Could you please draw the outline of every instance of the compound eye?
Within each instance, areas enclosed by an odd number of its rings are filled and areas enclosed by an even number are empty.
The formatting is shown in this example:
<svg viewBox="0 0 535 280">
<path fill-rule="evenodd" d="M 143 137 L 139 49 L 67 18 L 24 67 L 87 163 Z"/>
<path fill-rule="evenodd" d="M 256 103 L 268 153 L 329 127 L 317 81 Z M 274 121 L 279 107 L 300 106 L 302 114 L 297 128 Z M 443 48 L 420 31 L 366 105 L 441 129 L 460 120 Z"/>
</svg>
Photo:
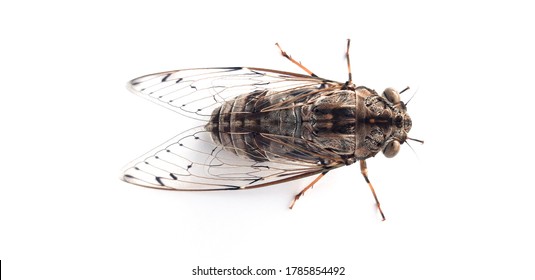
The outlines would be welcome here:
<svg viewBox="0 0 535 280">
<path fill-rule="evenodd" d="M 397 104 L 400 103 L 400 96 L 398 92 L 395 89 L 391 88 L 386 88 L 383 93 L 383 97 L 385 98 L 393 104 Z"/>
<path fill-rule="evenodd" d="M 388 158 L 392 158 L 392 157 L 396 156 L 400 149 L 400 145 L 399 141 L 395 140 L 393 140 L 387 144 L 383 150 L 383 154 Z"/>
</svg>

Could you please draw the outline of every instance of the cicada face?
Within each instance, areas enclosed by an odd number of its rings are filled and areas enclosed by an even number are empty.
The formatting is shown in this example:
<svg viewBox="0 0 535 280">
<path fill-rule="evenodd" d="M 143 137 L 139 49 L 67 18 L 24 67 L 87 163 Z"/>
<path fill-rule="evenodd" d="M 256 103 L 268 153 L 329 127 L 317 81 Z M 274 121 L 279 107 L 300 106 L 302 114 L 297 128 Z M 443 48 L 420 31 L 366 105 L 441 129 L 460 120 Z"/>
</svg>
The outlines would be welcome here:
<svg viewBox="0 0 535 280">
<path fill-rule="evenodd" d="M 386 142 L 383 147 L 383 153 L 386 157 L 390 158 L 394 157 L 398 153 L 400 149 L 400 145 L 406 141 L 409 132 L 412 126 L 412 121 L 410 117 L 407 112 L 407 109 L 405 105 L 400 99 L 399 93 L 395 89 L 391 88 L 387 88 L 382 95 L 391 111 L 393 116 L 391 120 L 392 120 L 393 132 L 388 138 Z"/>
</svg>

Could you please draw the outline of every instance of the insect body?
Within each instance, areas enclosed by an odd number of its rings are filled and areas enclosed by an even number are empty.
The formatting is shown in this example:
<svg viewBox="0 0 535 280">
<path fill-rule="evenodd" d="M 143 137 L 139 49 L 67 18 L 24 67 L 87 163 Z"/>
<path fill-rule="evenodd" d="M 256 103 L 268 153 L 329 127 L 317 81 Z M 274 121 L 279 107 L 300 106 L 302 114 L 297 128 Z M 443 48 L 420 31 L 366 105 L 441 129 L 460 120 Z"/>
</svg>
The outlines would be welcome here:
<svg viewBox="0 0 535 280">
<path fill-rule="evenodd" d="M 407 139 L 412 123 L 398 92 L 388 87 L 381 96 L 371 89 L 353 84 L 350 77 L 348 82 L 342 83 L 320 78 L 281 50 L 282 54 L 308 73 L 304 75 L 267 69 L 238 67 L 193 69 L 163 72 L 140 77 L 130 81 L 129 86 L 133 92 L 199 121 L 199 126 L 182 133 L 161 146 L 134 161 L 124 169 L 123 178 L 127 182 L 148 187 L 170 190 L 231 190 L 257 188 L 315 175 L 316 179 L 296 195 L 290 207 L 325 174 L 336 168 L 360 162 L 361 171 L 374 196 L 383 219 L 383 214 L 373 188 L 368 179 L 365 160 L 382 151 L 388 157 L 394 157 Z"/>
</svg>

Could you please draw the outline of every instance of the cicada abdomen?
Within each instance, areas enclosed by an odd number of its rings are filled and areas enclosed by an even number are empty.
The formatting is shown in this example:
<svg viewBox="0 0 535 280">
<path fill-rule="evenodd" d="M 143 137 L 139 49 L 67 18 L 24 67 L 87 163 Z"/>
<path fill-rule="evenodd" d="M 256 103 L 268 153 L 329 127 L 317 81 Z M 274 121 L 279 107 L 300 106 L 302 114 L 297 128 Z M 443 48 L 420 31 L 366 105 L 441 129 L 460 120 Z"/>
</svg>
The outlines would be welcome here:
<svg viewBox="0 0 535 280">
<path fill-rule="evenodd" d="M 123 179 L 128 182 L 148 187 L 171 190 L 224 190 L 257 188 L 320 174 L 317 178 L 296 195 L 290 207 L 324 175 L 333 169 L 360 161 L 361 171 L 374 195 L 380 214 L 384 217 L 373 188 L 367 176 L 366 160 L 381 151 L 388 157 L 394 157 L 407 139 L 412 123 L 405 106 L 396 90 L 389 88 L 380 95 L 370 88 L 354 85 L 351 79 L 342 83 L 320 78 L 281 50 L 282 54 L 308 73 L 304 75 L 268 69 L 236 67 L 177 70 L 148 75 L 132 80 L 129 85 L 131 91 L 184 115 L 202 121 L 200 126 L 185 132 L 127 166 L 124 171 Z M 349 56 L 347 52 L 349 70 Z"/>
</svg>

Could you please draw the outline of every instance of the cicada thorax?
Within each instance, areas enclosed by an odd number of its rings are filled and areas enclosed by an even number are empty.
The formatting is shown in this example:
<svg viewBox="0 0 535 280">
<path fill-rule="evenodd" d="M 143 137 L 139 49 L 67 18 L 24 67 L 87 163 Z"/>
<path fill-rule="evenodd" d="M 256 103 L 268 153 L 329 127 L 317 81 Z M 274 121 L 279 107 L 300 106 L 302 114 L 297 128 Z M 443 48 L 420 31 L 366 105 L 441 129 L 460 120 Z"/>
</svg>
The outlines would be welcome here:
<svg viewBox="0 0 535 280">
<path fill-rule="evenodd" d="M 405 114 L 405 106 L 398 106 L 374 91 L 365 87 L 345 90 L 337 89 L 325 89 L 321 90 L 316 87 L 307 87 L 279 93 L 264 90 L 242 95 L 224 103 L 212 112 L 211 119 L 204 128 L 211 133 L 213 141 L 239 156 L 257 161 L 265 161 L 277 159 L 326 165 L 345 165 L 374 156 L 383 149 L 394 139 L 404 141 L 406 137 L 405 125 L 399 126 L 400 119 L 411 121 Z"/>
</svg>

